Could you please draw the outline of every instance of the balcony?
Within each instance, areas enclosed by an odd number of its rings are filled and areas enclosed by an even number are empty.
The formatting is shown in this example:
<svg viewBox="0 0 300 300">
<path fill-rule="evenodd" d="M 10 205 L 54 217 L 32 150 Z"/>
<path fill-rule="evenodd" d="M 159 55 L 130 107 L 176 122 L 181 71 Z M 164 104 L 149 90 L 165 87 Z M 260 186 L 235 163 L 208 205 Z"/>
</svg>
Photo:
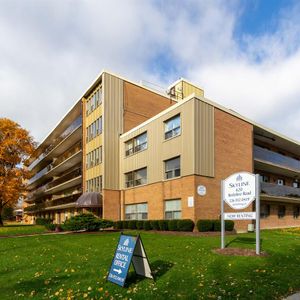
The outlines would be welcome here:
<svg viewBox="0 0 300 300">
<path fill-rule="evenodd" d="M 267 149 L 261 147 L 254 144 L 254 154 L 255 168 L 262 170 L 271 172 L 288 176 L 292 176 L 299 175 L 300 171 L 300 161 L 291 157 L 286 156 Z"/>
<path fill-rule="evenodd" d="M 64 132 L 51 143 L 37 159 L 32 162 L 28 168 L 29 170 L 33 170 L 40 165 L 40 161 L 41 163 L 46 157 L 49 158 L 60 154 L 73 144 L 79 139 L 80 139 L 82 135 L 81 131 L 82 121 L 82 116 L 80 115 Z M 47 164 L 46 160 L 44 164 L 44 165 Z M 63 147 L 61 146 L 64 145 Z"/>
<path fill-rule="evenodd" d="M 282 198 L 297 198 L 293 200 L 300 203 L 300 188 L 296 188 L 289 186 L 273 184 L 274 183 L 261 182 L 261 194 L 263 198 L 279 198 L 279 200 L 282 200 Z"/>
<path fill-rule="evenodd" d="M 30 186 L 39 179 L 43 176 L 48 172 L 48 167 L 46 167 L 37 173 L 32 177 L 28 180 L 27 185 Z"/>
<path fill-rule="evenodd" d="M 28 193 L 26 198 L 26 202 L 32 202 L 37 199 L 43 195 L 48 186 L 48 184 L 46 184 L 36 189 L 31 192 Z"/>
<path fill-rule="evenodd" d="M 60 184 L 54 186 L 50 188 L 45 191 L 45 194 L 52 194 L 60 192 L 64 190 L 69 189 L 75 186 L 81 185 L 82 183 L 82 176 L 80 175 L 78 176 L 73 178 Z"/>
</svg>

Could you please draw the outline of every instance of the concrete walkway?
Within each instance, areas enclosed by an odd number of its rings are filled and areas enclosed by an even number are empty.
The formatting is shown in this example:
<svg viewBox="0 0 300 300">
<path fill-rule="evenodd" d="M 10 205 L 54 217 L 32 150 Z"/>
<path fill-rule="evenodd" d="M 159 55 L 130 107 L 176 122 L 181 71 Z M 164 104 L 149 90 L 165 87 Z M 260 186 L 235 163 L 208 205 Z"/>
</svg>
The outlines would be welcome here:
<svg viewBox="0 0 300 300">
<path fill-rule="evenodd" d="M 300 300 L 300 292 L 294 294 L 290 296 L 289 296 L 283 300 Z"/>
</svg>

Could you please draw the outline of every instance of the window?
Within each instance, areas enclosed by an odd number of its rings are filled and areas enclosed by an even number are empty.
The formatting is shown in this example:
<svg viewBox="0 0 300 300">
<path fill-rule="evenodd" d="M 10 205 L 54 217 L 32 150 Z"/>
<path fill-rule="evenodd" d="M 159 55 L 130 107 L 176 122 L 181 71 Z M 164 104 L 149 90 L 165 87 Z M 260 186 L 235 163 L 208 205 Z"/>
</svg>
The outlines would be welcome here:
<svg viewBox="0 0 300 300">
<path fill-rule="evenodd" d="M 148 219 L 148 204 L 146 203 L 140 203 L 142 204 L 137 204 L 125 205 L 125 219 L 128 220 L 144 220 Z"/>
<path fill-rule="evenodd" d="M 176 178 L 174 177 L 179 177 L 181 173 L 180 170 L 180 157 L 178 157 L 168 160 L 165 161 L 165 179 Z"/>
<path fill-rule="evenodd" d="M 294 206 L 293 217 L 296 219 L 298 219 L 300 212 L 300 206 Z"/>
<path fill-rule="evenodd" d="M 285 215 L 286 209 L 284 205 L 279 205 L 278 208 L 278 218 L 283 218 Z"/>
<path fill-rule="evenodd" d="M 141 185 L 147 183 L 147 168 L 143 168 L 141 169 L 126 173 L 125 176 L 125 187 L 132 187 Z"/>
<path fill-rule="evenodd" d="M 101 192 L 102 190 L 102 176 L 97 176 L 99 177 L 96 177 L 86 181 L 86 192 Z"/>
<path fill-rule="evenodd" d="M 299 182 L 298 181 L 294 181 L 293 184 L 294 189 L 295 188 L 299 188 Z"/>
<path fill-rule="evenodd" d="M 125 143 L 125 156 L 128 156 L 132 154 L 146 149 L 147 147 L 147 132 L 144 133 L 130 140 Z"/>
<path fill-rule="evenodd" d="M 181 219 L 181 200 L 179 199 L 175 199 L 177 200 L 166 200 L 165 203 L 165 219 Z"/>
<path fill-rule="evenodd" d="M 99 164 L 100 163 L 102 163 L 102 146 L 101 146 L 90 152 L 86 155 L 86 168 L 88 169 Z"/>
<path fill-rule="evenodd" d="M 87 116 L 95 110 L 102 102 L 102 89 L 100 88 L 93 94 L 92 94 L 86 102 L 86 114 Z"/>
<path fill-rule="evenodd" d="M 260 178 L 261 182 L 270 182 L 270 177 L 266 175 L 261 175 Z"/>
<path fill-rule="evenodd" d="M 87 132 L 86 141 L 88 142 L 90 141 L 98 135 L 102 133 L 102 115 L 101 117 L 94 121 L 91 125 L 87 127 Z"/>
<path fill-rule="evenodd" d="M 270 214 L 270 205 L 266 204 L 262 204 L 260 210 L 260 217 L 263 218 L 267 218 Z"/>
<path fill-rule="evenodd" d="M 180 125 L 180 115 L 176 115 L 176 116 L 164 122 L 165 126 L 165 139 L 168 139 L 176 136 L 180 134 L 181 130 Z"/>
<path fill-rule="evenodd" d="M 285 183 L 284 179 L 278 179 L 277 182 L 278 185 L 282 185 L 281 186 L 285 184 Z"/>
</svg>

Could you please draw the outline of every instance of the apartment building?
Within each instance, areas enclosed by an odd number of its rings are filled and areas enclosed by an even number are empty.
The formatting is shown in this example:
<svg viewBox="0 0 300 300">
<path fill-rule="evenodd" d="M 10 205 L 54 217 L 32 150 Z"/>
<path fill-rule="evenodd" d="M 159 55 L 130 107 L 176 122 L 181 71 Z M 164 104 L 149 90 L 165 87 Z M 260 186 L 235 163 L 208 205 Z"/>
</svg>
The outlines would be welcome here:
<svg viewBox="0 0 300 300">
<path fill-rule="evenodd" d="M 220 181 L 238 170 L 261 174 L 261 228 L 270 228 L 300 226 L 300 192 L 299 180 L 300 170 L 300 143 L 262 126 L 220 105 L 205 98 L 202 89 L 182 79 L 169 86 L 167 94 L 160 93 L 107 72 L 103 72 L 95 81 L 73 108 L 38 148 L 29 167 L 36 173 L 30 180 L 28 186 L 31 190 L 27 200 L 32 216 L 52 217 L 59 223 L 74 213 L 82 211 L 91 211 L 100 217 L 111 219 L 156 219 L 189 218 L 194 220 L 220 218 Z M 81 120 L 78 139 L 72 139 L 72 147 L 76 148 L 81 161 L 74 160 L 72 164 L 63 163 L 71 158 L 62 151 L 65 140 L 71 141 L 72 132 L 57 144 L 56 140 L 77 118 Z M 79 185 L 70 185 L 76 178 L 68 178 L 76 170 L 80 170 Z M 236 228 L 241 231 L 247 230 L 248 221 L 236 221 Z M 81 108 L 76 114 L 72 113 L 76 106 Z M 249 211 L 254 209 L 253 205 L 243 211 Z M 62 190 L 67 192 L 63 198 Z M 44 173 L 44 168 L 51 168 Z"/>
</svg>

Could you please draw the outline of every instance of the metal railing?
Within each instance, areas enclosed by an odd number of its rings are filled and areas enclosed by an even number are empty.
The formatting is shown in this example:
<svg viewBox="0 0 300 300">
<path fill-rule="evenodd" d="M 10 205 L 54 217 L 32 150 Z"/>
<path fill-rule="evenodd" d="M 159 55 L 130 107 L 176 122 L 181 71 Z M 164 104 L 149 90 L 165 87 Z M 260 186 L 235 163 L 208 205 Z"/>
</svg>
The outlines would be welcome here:
<svg viewBox="0 0 300 300">
<path fill-rule="evenodd" d="M 261 147 L 256 145 L 254 145 L 254 159 L 257 159 L 272 163 L 273 164 L 287 168 L 289 168 L 297 171 L 300 172 L 300 161 L 291 157 L 289 157 Z"/>
<path fill-rule="evenodd" d="M 271 195 L 269 196 L 285 197 L 289 197 L 300 198 L 300 188 L 297 188 L 289 186 L 273 184 L 274 183 L 261 182 L 261 192 L 264 194 Z"/>
</svg>

